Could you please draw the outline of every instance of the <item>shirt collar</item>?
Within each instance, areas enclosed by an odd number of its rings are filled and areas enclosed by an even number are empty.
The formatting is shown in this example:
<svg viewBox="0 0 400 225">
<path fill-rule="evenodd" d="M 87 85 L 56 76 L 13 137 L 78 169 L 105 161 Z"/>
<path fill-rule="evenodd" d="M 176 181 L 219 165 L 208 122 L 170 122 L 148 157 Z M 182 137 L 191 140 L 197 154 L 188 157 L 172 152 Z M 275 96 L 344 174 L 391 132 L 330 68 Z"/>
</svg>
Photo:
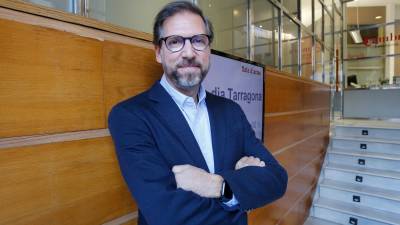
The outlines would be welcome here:
<svg viewBox="0 0 400 225">
<path fill-rule="evenodd" d="M 193 103 L 195 102 L 193 98 L 182 93 L 177 90 L 171 85 L 168 82 L 165 74 L 163 74 L 162 79 L 161 77 L 160 83 L 173 99 L 180 107 L 183 107 L 185 103 L 189 103 L 189 102 Z M 198 95 L 199 99 L 199 104 L 205 101 L 206 96 L 206 92 L 203 86 L 201 84 L 200 86 Z"/>
</svg>

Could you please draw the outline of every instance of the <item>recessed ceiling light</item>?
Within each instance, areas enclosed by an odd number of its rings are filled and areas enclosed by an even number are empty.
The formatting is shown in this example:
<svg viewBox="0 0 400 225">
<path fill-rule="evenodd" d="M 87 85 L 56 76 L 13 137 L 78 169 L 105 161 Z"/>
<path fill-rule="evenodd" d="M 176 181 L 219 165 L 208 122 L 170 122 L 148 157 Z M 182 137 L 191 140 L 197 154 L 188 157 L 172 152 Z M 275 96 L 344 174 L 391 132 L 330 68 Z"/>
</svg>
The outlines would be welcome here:
<svg viewBox="0 0 400 225">
<path fill-rule="evenodd" d="M 381 16 L 376 16 L 375 19 L 381 19 L 383 17 Z"/>
<path fill-rule="evenodd" d="M 260 25 L 258 26 L 261 28 L 264 26 Z"/>
<path fill-rule="evenodd" d="M 236 16 L 239 14 L 239 11 L 235 9 L 233 11 L 233 15 Z"/>
</svg>

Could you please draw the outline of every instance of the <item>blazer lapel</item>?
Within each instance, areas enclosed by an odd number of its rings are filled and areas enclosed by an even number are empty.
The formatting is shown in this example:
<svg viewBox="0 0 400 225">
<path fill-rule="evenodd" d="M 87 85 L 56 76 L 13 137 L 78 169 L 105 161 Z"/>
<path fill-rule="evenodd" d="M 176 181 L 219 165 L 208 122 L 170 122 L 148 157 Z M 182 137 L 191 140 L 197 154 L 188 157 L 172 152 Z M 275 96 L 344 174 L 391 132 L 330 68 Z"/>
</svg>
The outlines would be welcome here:
<svg viewBox="0 0 400 225">
<path fill-rule="evenodd" d="M 226 127 L 224 122 L 225 120 L 223 114 L 219 111 L 220 109 L 211 94 L 207 93 L 206 103 L 209 116 L 211 132 L 214 157 L 214 165 L 216 173 L 221 172 L 224 167 L 224 157 L 223 157 L 226 138 Z"/>
<path fill-rule="evenodd" d="M 195 163 L 195 166 L 199 167 L 209 172 L 208 168 L 199 146 L 187 122 L 179 108 L 164 88 L 157 81 L 149 91 L 149 98 L 157 102 L 154 106 L 154 108 L 158 113 L 160 117 L 177 139 L 183 144 L 185 149 Z"/>
</svg>

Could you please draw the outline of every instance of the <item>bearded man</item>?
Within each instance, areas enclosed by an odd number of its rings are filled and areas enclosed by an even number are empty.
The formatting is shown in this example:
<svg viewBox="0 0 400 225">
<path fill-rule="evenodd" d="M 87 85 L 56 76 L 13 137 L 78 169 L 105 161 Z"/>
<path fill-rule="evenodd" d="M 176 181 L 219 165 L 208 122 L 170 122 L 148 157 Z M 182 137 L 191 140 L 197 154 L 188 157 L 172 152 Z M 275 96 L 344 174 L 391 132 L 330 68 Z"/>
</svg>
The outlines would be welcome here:
<svg viewBox="0 0 400 225">
<path fill-rule="evenodd" d="M 164 72 L 161 79 L 145 92 L 118 104 L 113 108 L 109 116 L 109 128 L 115 144 L 122 174 L 139 208 L 139 225 L 247 225 L 247 212 L 252 209 L 263 206 L 279 198 L 285 193 L 287 182 L 287 174 L 284 169 L 256 137 L 240 106 L 232 101 L 206 92 L 201 84 L 209 69 L 210 45 L 213 39 L 212 25 L 197 6 L 185 1 L 169 3 L 156 16 L 154 26 L 154 43 L 157 62 L 162 64 Z"/>
</svg>

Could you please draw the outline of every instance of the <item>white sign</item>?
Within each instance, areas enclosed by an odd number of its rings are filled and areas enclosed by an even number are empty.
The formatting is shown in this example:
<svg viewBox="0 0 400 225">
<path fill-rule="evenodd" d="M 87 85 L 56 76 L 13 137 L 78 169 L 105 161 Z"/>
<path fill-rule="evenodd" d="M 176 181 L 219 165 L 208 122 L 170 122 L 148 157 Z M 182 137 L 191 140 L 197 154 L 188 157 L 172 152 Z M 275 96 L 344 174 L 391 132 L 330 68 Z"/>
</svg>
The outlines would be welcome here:
<svg viewBox="0 0 400 225">
<path fill-rule="evenodd" d="M 263 118 L 263 82 L 264 78 L 263 73 L 263 67 L 255 65 L 212 53 L 211 56 L 211 64 L 209 72 L 204 81 L 203 84 L 206 90 L 216 95 L 230 99 L 236 102 L 241 106 L 248 120 L 255 132 L 257 138 L 262 140 Z"/>
</svg>

